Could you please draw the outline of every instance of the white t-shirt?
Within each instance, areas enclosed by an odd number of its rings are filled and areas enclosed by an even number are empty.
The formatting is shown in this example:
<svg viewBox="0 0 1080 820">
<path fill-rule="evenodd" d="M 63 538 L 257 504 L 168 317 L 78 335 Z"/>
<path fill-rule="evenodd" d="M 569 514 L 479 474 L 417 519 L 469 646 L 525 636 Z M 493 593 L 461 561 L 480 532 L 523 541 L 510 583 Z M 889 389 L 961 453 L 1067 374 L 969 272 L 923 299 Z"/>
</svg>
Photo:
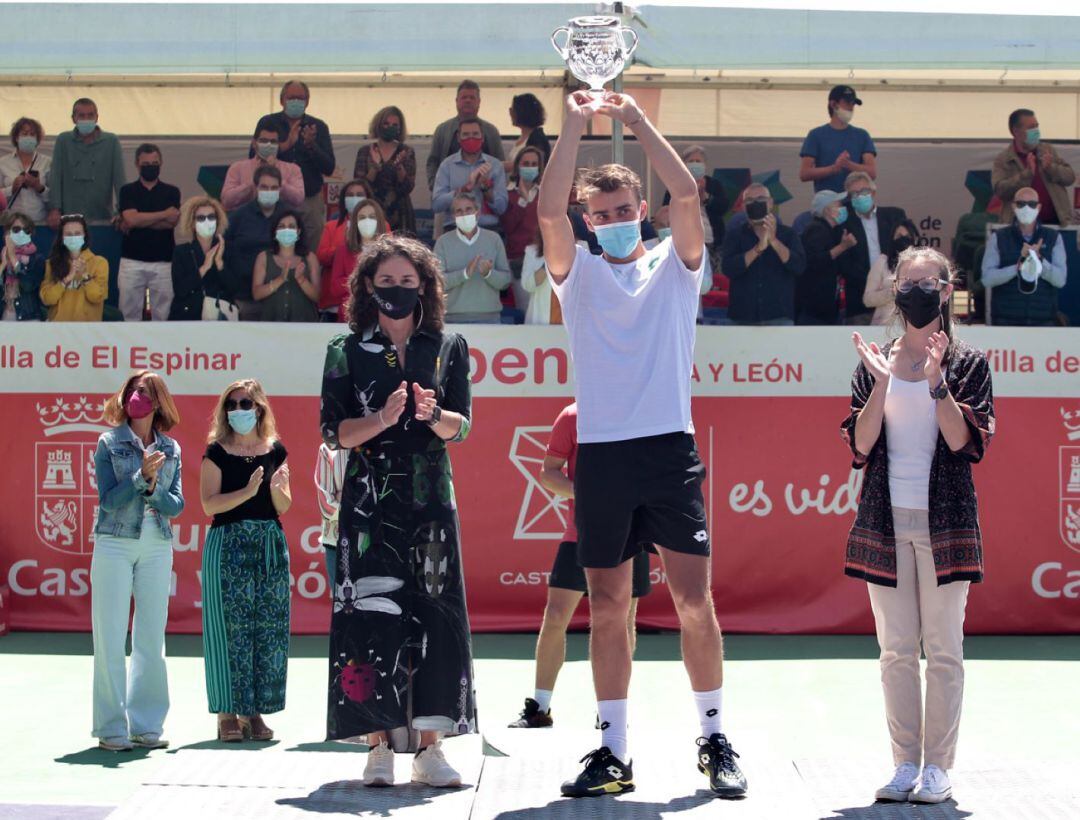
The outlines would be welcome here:
<svg viewBox="0 0 1080 820">
<path fill-rule="evenodd" d="M 690 381 L 692 375 L 698 301 L 704 265 L 691 272 L 678 257 L 670 239 L 665 239 L 634 262 L 616 265 L 579 247 L 568 277 L 553 287 L 560 302 L 575 370 L 575 392 L 578 408 L 578 439 L 580 443 L 619 441 L 677 432 L 694 433 L 690 410 Z"/>
<path fill-rule="evenodd" d="M 929 385 L 925 380 L 910 382 L 893 377 L 889 380 L 885 405 L 885 421 L 887 429 L 888 473 L 891 502 L 894 507 L 922 510 L 929 510 L 929 477 L 938 437 L 939 427 L 936 416 L 936 403 L 929 393 Z"/>
</svg>

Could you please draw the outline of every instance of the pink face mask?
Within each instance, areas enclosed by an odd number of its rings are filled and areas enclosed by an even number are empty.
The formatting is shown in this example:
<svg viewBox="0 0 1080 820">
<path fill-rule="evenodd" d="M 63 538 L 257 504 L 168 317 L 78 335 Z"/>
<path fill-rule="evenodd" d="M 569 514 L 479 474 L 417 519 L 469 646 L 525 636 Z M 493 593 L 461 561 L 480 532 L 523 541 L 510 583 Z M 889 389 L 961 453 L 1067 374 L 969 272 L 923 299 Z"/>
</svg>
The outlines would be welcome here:
<svg viewBox="0 0 1080 820">
<path fill-rule="evenodd" d="M 126 406 L 126 412 L 129 418 L 134 419 L 140 419 L 149 415 L 154 412 L 154 407 L 152 399 L 148 396 L 134 391 L 129 397 Z"/>
</svg>

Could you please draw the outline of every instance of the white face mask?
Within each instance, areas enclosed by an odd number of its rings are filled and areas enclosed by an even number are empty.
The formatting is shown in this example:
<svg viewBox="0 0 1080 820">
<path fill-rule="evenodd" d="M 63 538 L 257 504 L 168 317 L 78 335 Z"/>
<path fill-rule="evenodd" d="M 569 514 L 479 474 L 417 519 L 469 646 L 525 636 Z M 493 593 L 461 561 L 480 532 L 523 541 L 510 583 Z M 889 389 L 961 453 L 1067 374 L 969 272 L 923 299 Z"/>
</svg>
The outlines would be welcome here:
<svg viewBox="0 0 1080 820">
<path fill-rule="evenodd" d="M 205 220 L 200 222 L 196 222 L 195 228 L 198 235 L 202 237 L 207 238 L 214 236 L 217 226 L 216 220 Z"/>
<path fill-rule="evenodd" d="M 467 214 L 461 216 L 455 217 L 455 224 L 459 231 L 466 234 L 471 233 L 477 227 L 477 218 L 476 214 Z"/>
<path fill-rule="evenodd" d="M 855 111 L 841 108 L 837 108 L 835 111 L 837 118 L 843 123 L 848 124 L 852 119 Z"/>
<path fill-rule="evenodd" d="M 357 224 L 358 230 L 362 238 L 366 239 L 370 239 L 375 236 L 378 224 L 377 219 L 370 217 L 357 219 Z"/>
<path fill-rule="evenodd" d="M 1030 206 L 1021 206 L 1015 210 L 1017 219 L 1021 224 L 1030 225 L 1036 221 L 1038 214 L 1038 209 Z"/>
</svg>

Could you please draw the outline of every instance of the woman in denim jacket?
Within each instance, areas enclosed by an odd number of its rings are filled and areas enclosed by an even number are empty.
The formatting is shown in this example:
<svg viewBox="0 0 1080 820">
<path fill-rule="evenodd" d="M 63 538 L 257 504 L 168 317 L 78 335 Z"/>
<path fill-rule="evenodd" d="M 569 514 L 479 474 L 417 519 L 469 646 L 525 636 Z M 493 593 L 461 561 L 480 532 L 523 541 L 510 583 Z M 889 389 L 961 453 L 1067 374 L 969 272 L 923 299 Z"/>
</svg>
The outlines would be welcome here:
<svg viewBox="0 0 1080 820">
<path fill-rule="evenodd" d="M 100 436 L 94 460 L 99 506 L 91 571 L 94 660 L 93 701 L 93 736 L 100 738 L 98 747 L 113 751 L 129 750 L 136 746 L 152 749 L 169 745 L 161 736 L 169 704 L 164 645 L 172 571 L 172 531 L 170 523 L 184 508 L 181 484 L 181 451 L 177 442 L 164 434 L 180 421 L 176 406 L 161 376 L 143 370 L 130 376 L 117 394 L 105 402 L 105 419 L 116 427 Z M 132 595 L 135 599 L 130 677 L 125 673 L 125 646 Z"/>
</svg>

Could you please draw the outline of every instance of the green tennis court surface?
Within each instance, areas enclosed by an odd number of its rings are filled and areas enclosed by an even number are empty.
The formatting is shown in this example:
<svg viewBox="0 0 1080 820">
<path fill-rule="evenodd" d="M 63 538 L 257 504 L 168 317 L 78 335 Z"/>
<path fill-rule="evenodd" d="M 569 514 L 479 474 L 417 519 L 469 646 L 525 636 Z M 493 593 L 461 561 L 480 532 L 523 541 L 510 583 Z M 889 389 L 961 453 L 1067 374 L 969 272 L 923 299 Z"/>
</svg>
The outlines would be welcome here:
<svg viewBox="0 0 1080 820">
<path fill-rule="evenodd" d="M 674 634 L 641 635 L 631 692 L 631 746 L 638 792 L 620 798 L 570 802 L 559 799 L 558 784 L 598 742 L 584 635 L 571 635 L 568 659 L 552 702 L 555 730 L 506 730 L 533 688 L 532 635 L 479 635 L 474 638 L 480 722 L 486 739 L 464 738 L 446 742 L 447 757 L 463 773 L 468 788 L 452 793 L 409 786 L 372 792 L 358 785 L 364 761 L 361 747 L 324 742 L 326 697 L 326 638 L 293 638 L 286 712 L 267 718 L 278 737 L 271 745 L 217 743 L 214 718 L 206 712 L 200 637 L 172 636 L 167 640 L 172 705 L 165 731 L 173 746 L 167 751 L 99 752 L 90 736 L 91 643 L 87 634 L 18 633 L 0 641 L 0 818 L 219 817 L 389 816 L 523 820 L 569 817 L 685 818 L 723 811 L 728 817 L 779 820 L 806 818 L 1080 818 L 1080 727 L 1080 637 L 970 637 L 966 643 L 966 695 L 958 763 L 953 776 L 956 802 L 933 808 L 872 805 L 873 790 L 892 773 L 873 638 L 867 637 L 729 636 L 724 701 L 725 730 L 741 755 L 752 793 L 741 803 L 714 803 L 694 767 L 696 719 Z M 398 781 L 408 780 L 408 758 L 399 759 Z"/>
</svg>

